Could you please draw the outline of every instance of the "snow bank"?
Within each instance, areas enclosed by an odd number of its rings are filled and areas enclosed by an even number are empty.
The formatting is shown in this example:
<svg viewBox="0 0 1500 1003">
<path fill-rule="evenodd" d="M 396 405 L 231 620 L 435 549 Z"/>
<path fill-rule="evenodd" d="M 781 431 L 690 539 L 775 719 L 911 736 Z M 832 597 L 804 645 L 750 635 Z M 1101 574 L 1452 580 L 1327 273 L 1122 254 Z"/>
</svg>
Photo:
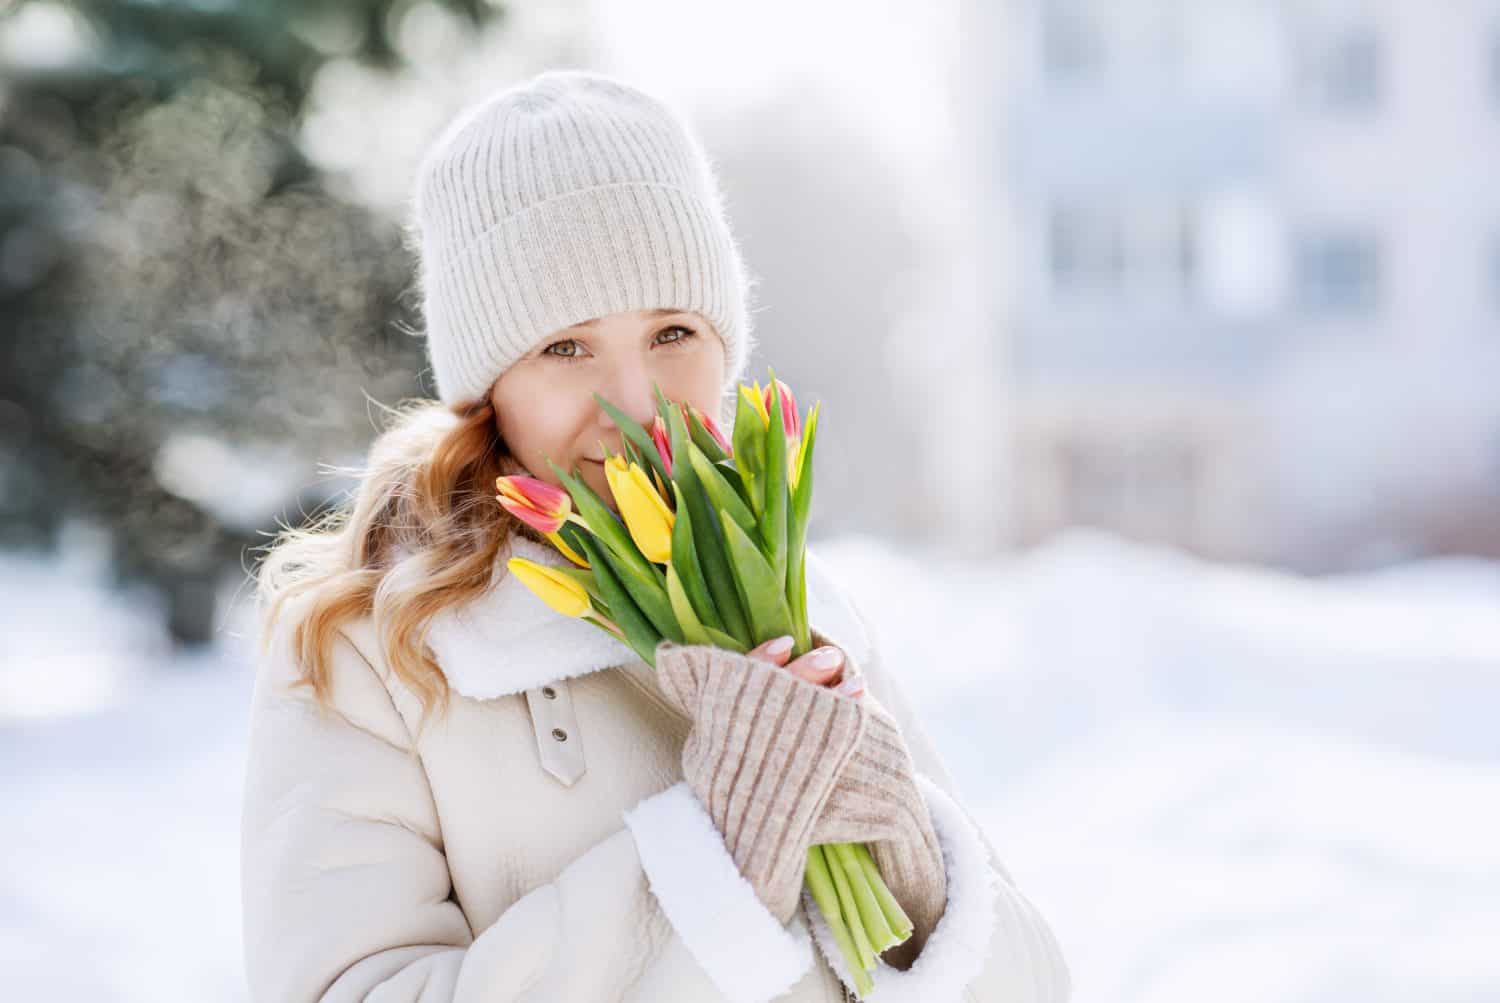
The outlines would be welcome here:
<svg viewBox="0 0 1500 1003">
<path fill-rule="evenodd" d="M 852 537 L 815 544 L 876 622 L 885 650 L 1018 883 L 1055 926 L 1075 974 L 1075 1000 L 1178 1003 L 1284 1000 L 1441 1001 L 1500 997 L 1500 798 L 1500 747 L 1492 720 L 1500 699 L 1500 566 L 1478 561 L 1429 562 L 1360 575 L 1312 580 L 1256 568 L 1215 565 L 1091 532 L 1076 532 L 988 566 L 961 566 Z M 243 607 L 216 652 L 196 659 L 169 658 L 142 602 L 107 592 L 90 568 L 1 557 L 0 778 L 9 823 L 0 833 L 0 999 L 187 1001 L 244 999 L 238 924 L 238 816 L 252 659 Z"/>
</svg>

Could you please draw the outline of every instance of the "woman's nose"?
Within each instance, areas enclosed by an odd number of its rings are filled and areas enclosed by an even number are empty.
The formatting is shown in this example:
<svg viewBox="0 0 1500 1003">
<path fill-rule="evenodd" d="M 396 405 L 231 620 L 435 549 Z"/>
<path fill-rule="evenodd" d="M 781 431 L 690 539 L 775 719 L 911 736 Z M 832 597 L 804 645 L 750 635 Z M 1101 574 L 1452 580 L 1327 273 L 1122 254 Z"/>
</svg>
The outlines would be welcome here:
<svg viewBox="0 0 1500 1003">
<path fill-rule="evenodd" d="M 596 391 L 602 398 L 632 420 L 648 429 L 657 411 L 651 376 L 643 371 L 609 381 Z M 600 410 L 605 427 L 613 428 L 616 424 L 609 412 L 601 406 Z"/>
</svg>

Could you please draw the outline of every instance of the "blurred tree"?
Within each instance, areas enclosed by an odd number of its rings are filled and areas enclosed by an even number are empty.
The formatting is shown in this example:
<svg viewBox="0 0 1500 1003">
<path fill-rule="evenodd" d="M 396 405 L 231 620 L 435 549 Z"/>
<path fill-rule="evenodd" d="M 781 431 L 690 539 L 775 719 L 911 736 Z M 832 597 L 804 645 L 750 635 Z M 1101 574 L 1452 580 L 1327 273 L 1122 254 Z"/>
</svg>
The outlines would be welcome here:
<svg viewBox="0 0 1500 1003">
<path fill-rule="evenodd" d="M 425 361 L 401 298 L 413 281 L 398 223 L 333 197 L 296 144 L 299 118 L 317 70 L 333 57 L 396 66 L 400 20 L 414 4 L 397 0 L 259 0 L 13 3 L 0 23 L 43 7 L 76 27 L 89 44 L 64 64 L 13 59 L 0 77 L 0 546 L 46 546 L 66 519 L 80 515 L 110 528 L 118 576 L 151 581 L 168 595 L 172 635 L 188 644 L 211 638 L 215 587 L 228 560 L 240 564 L 254 528 L 268 528 L 286 496 L 247 510 L 245 485 L 262 455 L 339 456 L 361 451 L 371 432 L 359 393 L 387 401 L 425 392 L 415 380 Z M 476 0 L 443 0 L 475 27 L 501 11 Z M 184 443 L 223 443 L 223 449 L 176 448 Z"/>
</svg>

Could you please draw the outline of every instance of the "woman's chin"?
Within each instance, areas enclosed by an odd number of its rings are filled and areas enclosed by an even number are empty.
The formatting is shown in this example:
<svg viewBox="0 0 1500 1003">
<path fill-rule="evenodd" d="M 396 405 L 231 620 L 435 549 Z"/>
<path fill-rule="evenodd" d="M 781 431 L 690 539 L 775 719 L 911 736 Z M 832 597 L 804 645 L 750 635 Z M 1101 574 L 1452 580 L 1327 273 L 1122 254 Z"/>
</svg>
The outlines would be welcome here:
<svg viewBox="0 0 1500 1003">
<path fill-rule="evenodd" d="M 607 482 L 601 476 L 600 483 L 596 483 L 591 479 L 586 477 L 585 482 L 608 509 L 618 515 L 618 509 L 609 490 Z"/>
</svg>

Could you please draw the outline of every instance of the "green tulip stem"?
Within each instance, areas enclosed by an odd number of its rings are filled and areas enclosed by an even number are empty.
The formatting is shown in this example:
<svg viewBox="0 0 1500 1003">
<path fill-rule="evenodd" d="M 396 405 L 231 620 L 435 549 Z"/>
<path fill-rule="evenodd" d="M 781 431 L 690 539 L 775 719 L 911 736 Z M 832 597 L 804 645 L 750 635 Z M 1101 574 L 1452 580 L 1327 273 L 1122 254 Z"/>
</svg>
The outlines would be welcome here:
<svg viewBox="0 0 1500 1003">
<path fill-rule="evenodd" d="M 861 918 L 863 928 L 874 953 L 878 954 L 901 942 L 891 928 L 871 886 L 866 872 L 850 843 L 831 844 L 830 849 L 837 855 L 849 884 Z"/>
<path fill-rule="evenodd" d="M 914 929 L 912 922 L 890 890 L 880 874 L 877 866 L 867 846 L 862 843 L 852 844 L 854 854 L 870 885 L 878 901 L 889 926 L 899 939 L 895 943 L 902 943 L 911 936 Z"/>
<path fill-rule="evenodd" d="M 831 866 L 830 870 L 838 897 L 841 911 L 849 925 L 858 951 L 862 969 L 868 972 L 874 968 L 876 963 L 876 954 L 865 930 L 849 879 L 841 863 L 837 866 Z M 825 854 L 831 862 L 838 859 L 836 854 L 830 856 L 826 847 Z"/>
<path fill-rule="evenodd" d="M 581 619 L 591 624 L 600 630 L 628 644 L 628 639 L 624 636 L 623 631 L 617 632 L 618 628 L 612 628 L 612 622 L 600 617 L 597 618 L 586 613 Z"/>
<path fill-rule="evenodd" d="M 845 961 L 845 965 L 854 977 L 859 995 L 867 998 L 873 988 L 873 984 L 862 962 L 860 953 L 841 909 L 838 894 L 831 871 L 831 863 L 825 856 L 824 847 L 815 845 L 809 848 L 805 876 L 805 882 L 830 929 Z"/>
</svg>

